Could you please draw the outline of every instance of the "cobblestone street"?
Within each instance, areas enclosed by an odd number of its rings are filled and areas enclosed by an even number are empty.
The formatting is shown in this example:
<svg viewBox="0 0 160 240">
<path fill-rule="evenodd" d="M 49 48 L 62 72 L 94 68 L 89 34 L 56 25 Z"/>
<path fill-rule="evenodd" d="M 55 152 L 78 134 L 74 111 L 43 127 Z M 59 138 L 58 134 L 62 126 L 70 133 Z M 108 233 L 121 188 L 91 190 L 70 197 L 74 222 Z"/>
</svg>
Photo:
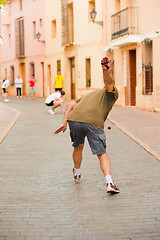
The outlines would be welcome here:
<svg viewBox="0 0 160 240">
<path fill-rule="evenodd" d="M 54 239 L 63 240 L 144 240 L 160 240 L 160 232 L 160 163 L 140 146 L 113 124 L 107 121 L 105 126 L 105 130 L 107 138 L 107 151 L 111 159 L 112 165 L 112 175 L 115 183 L 120 189 L 120 194 L 114 195 L 108 195 L 105 190 L 104 179 L 100 169 L 97 157 L 92 155 L 87 142 L 84 151 L 82 169 L 82 181 L 78 184 L 73 184 L 72 173 L 73 164 L 72 161 L 72 148 L 68 129 L 64 134 L 54 135 L 53 132 L 62 123 L 63 115 L 58 107 L 55 115 L 49 115 L 43 99 L 31 100 L 33 99 L 18 99 L 12 98 L 7 105 L 21 112 L 22 114 L 7 136 L 0 145 L 0 164 L 1 168 L 0 175 L 0 240 L 50 240 Z M 112 127 L 108 132 L 108 126 Z"/>
</svg>

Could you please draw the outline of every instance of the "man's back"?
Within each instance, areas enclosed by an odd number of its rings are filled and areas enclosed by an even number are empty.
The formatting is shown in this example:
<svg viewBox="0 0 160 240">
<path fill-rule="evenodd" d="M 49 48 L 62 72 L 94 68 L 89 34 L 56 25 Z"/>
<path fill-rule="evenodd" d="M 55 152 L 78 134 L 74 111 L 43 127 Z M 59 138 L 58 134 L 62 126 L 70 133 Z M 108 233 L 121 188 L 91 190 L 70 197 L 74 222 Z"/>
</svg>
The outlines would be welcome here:
<svg viewBox="0 0 160 240">
<path fill-rule="evenodd" d="M 87 123 L 92 125 L 100 129 L 104 129 L 104 123 L 107 117 L 115 102 L 118 98 L 118 89 L 117 91 L 116 87 L 114 92 L 107 92 L 105 88 L 98 90 L 90 93 L 77 100 L 77 104 L 74 108 L 70 113 L 68 117 L 69 122 L 70 121 L 74 121 Z"/>
</svg>

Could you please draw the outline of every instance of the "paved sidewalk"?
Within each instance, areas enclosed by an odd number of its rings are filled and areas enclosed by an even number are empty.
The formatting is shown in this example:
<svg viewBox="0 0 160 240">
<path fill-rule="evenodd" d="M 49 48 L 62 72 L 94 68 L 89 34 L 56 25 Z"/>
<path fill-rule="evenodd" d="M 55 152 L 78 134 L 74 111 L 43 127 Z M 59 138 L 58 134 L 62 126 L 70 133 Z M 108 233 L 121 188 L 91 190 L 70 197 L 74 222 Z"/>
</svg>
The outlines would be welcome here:
<svg viewBox="0 0 160 240">
<path fill-rule="evenodd" d="M 134 109 L 136 108 L 122 107 L 116 107 L 116 105 L 110 113 L 109 118 L 109 120 L 112 122 L 133 139 L 154 156 L 160 161 L 160 113 L 156 112 L 150 112 Z"/>
<path fill-rule="evenodd" d="M 0 103 L 0 143 L 1 143 L 13 126 L 20 116 L 21 114 L 21 112 L 8 106 L 6 105 L 8 104 L 4 104 Z"/>
<path fill-rule="evenodd" d="M 68 128 L 64 134 L 54 135 L 53 132 L 59 126 L 64 116 L 58 108 L 55 115 L 49 115 L 43 100 L 13 99 L 6 105 L 13 108 L 23 113 L 12 129 L 0 145 L 0 164 L 1 168 L 0 175 L 0 240 L 109 240 L 160 240 L 160 201 L 160 183 L 159 179 L 160 163 L 134 141 L 113 124 L 107 121 L 105 125 L 105 130 L 107 137 L 107 150 L 112 162 L 112 173 L 114 180 L 121 191 L 118 195 L 110 195 L 106 194 L 103 175 L 100 170 L 98 159 L 92 155 L 87 142 L 84 151 L 82 169 L 83 172 L 81 184 L 74 184 L 72 178 L 72 147 L 70 141 Z M 108 126 L 111 126 L 111 131 L 107 130 Z"/>
</svg>

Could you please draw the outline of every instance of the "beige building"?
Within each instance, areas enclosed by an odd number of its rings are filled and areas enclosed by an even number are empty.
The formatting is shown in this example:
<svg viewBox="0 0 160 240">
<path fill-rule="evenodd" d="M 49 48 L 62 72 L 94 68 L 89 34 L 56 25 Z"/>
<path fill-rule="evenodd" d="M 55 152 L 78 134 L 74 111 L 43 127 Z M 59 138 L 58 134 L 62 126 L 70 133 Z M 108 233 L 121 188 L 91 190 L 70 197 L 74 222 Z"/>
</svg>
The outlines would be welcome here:
<svg viewBox="0 0 160 240">
<path fill-rule="evenodd" d="M 102 55 L 103 26 L 99 24 L 95 24 L 91 21 L 90 12 L 94 8 L 98 11 L 97 18 L 102 19 L 102 5 L 103 1 L 85 0 L 78 1 L 72 0 L 18 0 L 12 0 L 4 8 L 8 15 L 2 18 L 2 33 L 3 37 L 2 56 L 2 76 L 11 76 L 11 86 L 10 95 L 16 95 L 14 80 L 19 73 L 24 80 L 23 89 L 23 95 L 29 95 L 29 79 L 33 72 L 37 80 L 36 87 L 36 96 L 41 97 L 46 96 L 54 91 L 53 86 L 55 77 L 59 68 L 64 78 L 64 89 L 66 92 L 66 99 L 76 98 L 81 96 L 89 91 L 99 88 L 103 86 L 102 73 L 100 63 Z M 41 34 L 39 41 L 37 39 L 37 33 Z"/>
<path fill-rule="evenodd" d="M 152 111 L 160 109 L 160 84 L 159 77 L 160 73 L 159 62 L 160 27 L 159 20 L 159 8 L 160 2 L 156 0 L 82 0 L 78 1 L 74 0 L 12 0 L 5 6 L 5 10 L 9 15 L 2 18 L 2 34 L 3 38 L 2 53 L 2 77 L 7 74 L 12 76 L 11 95 L 16 95 L 14 81 L 15 77 L 20 74 L 24 80 L 23 91 L 24 96 L 29 94 L 29 79 L 33 72 L 37 78 L 36 91 L 36 97 L 45 97 L 49 94 L 54 91 L 53 86 L 55 77 L 59 68 L 64 78 L 64 89 L 66 92 L 66 99 L 71 99 L 80 97 L 88 92 L 103 86 L 102 73 L 100 64 L 101 58 L 107 54 L 109 58 L 115 60 L 111 70 L 117 87 L 119 89 L 120 95 L 117 104 L 125 106 L 135 106 L 138 108 Z M 94 7 L 97 13 L 95 21 L 91 21 L 90 13 Z M 150 17 L 148 17 L 148 8 L 150 11 Z"/>
<path fill-rule="evenodd" d="M 159 66 L 160 60 L 160 51 L 159 47 L 160 43 L 160 14 L 159 16 L 160 1 L 156 0 L 113 0 L 114 1 L 106 0 L 106 7 L 105 18 L 107 31 L 106 36 L 105 46 L 102 51 L 106 51 L 109 56 L 114 59 L 113 76 L 120 93 L 120 97 L 117 103 L 124 106 L 135 106 L 138 108 L 151 111 L 160 110 L 160 78 L 159 80 L 160 70 Z"/>
<path fill-rule="evenodd" d="M 79 97 L 90 91 L 103 86 L 101 66 L 100 67 L 100 62 L 102 55 L 102 35 L 103 29 L 102 25 L 94 24 L 91 20 L 90 13 L 93 8 L 96 8 L 98 12 L 98 16 L 102 21 L 102 1 L 93 1 L 83 0 L 79 1 L 63 0 L 59 1 L 47 0 L 46 3 L 45 15 L 46 19 L 46 56 L 47 74 L 47 78 L 49 89 L 52 89 L 52 87 L 57 70 L 60 68 L 65 80 L 64 83 L 67 99 L 71 99 Z"/>
</svg>

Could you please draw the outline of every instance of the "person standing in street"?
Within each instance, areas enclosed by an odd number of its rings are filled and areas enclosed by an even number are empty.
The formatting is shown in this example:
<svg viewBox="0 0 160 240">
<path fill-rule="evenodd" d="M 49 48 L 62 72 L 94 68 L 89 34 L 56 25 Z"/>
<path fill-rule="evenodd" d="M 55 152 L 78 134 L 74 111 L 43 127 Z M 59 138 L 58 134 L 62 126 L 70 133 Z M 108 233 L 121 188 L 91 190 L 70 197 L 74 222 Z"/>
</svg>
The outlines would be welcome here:
<svg viewBox="0 0 160 240">
<path fill-rule="evenodd" d="M 58 69 L 57 76 L 56 74 L 54 85 L 55 91 L 62 91 L 63 87 L 64 83 L 63 85 L 64 79 L 65 78 L 61 75 L 61 71 L 59 70 Z"/>
<path fill-rule="evenodd" d="M 58 91 L 48 96 L 45 102 L 45 103 L 47 106 L 51 106 L 51 107 L 48 112 L 51 114 L 55 114 L 55 113 L 54 109 L 60 106 L 61 109 L 63 113 L 65 112 L 62 106 L 63 100 L 61 99 L 65 94 L 65 92 L 63 91 Z"/>
<path fill-rule="evenodd" d="M 92 153 L 97 156 L 100 162 L 100 166 L 103 173 L 105 177 L 107 193 L 119 193 L 119 189 L 114 183 L 111 176 L 111 162 L 106 152 L 106 137 L 104 131 L 104 123 L 107 117 L 113 106 L 118 98 L 118 91 L 114 84 L 113 79 L 109 72 L 109 68 L 110 68 L 113 62 L 109 62 L 108 58 L 106 57 L 101 60 L 102 70 L 103 72 L 104 88 L 92 92 L 87 94 L 80 98 L 67 104 L 62 125 L 53 133 L 57 135 L 60 131 L 65 132 L 67 127 L 67 123 L 69 124 L 71 140 L 73 143 L 74 150 L 73 151 L 73 160 L 74 164 L 73 173 L 74 181 L 78 183 L 80 181 L 82 173 L 81 171 L 82 155 L 85 139 L 87 137 Z"/>
<path fill-rule="evenodd" d="M 8 97 L 9 93 L 10 79 L 9 77 L 8 80 L 6 76 L 4 80 L 3 79 L 2 87 L 4 94 L 4 102 L 8 102 L 9 101 Z"/>
<path fill-rule="evenodd" d="M 29 81 L 30 85 L 30 89 L 29 93 L 30 97 L 32 94 L 33 100 L 35 97 L 35 84 L 37 81 L 35 78 L 34 74 L 32 74 L 32 76 Z"/>
<path fill-rule="evenodd" d="M 23 81 L 21 77 L 20 78 L 19 74 L 15 80 L 16 88 L 17 95 L 17 99 L 19 97 L 23 97 L 21 96 L 22 92 L 21 89 L 22 91 L 22 85 Z"/>
</svg>

